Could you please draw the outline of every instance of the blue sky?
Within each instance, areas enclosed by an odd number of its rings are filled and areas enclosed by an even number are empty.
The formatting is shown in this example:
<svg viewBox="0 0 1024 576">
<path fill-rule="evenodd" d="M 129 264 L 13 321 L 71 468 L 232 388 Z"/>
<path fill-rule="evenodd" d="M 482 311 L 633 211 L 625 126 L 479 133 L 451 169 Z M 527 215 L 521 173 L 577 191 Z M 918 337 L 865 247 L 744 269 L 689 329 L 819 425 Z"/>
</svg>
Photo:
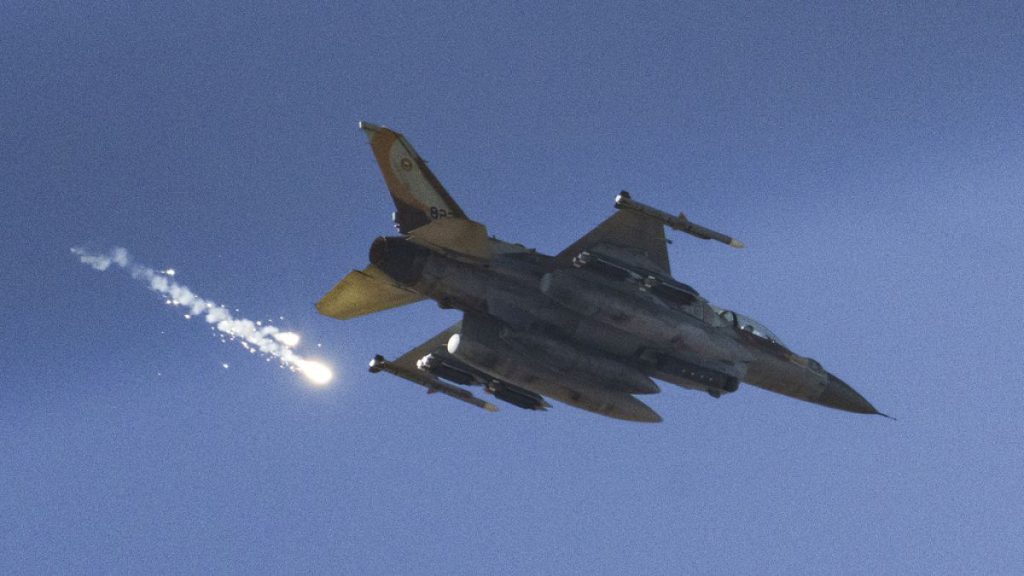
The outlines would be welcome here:
<svg viewBox="0 0 1024 576">
<path fill-rule="evenodd" d="M 1020 573 L 1024 568 L 1020 521 L 1024 514 L 1024 433 L 1020 369 L 1024 159 L 1024 14 L 1018 3 L 840 3 L 468 4 L 442 7 L 411 1 L 337 7 L 222 2 L 215 5 L 5 3 L 0 10 L 0 306 L 0 573 L 705 574 Z M 509 407 L 491 415 L 364 369 L 372 354 L 397 355 L 458 319 L 426 303 L 345 323 L 318 316 L 311 305 L 350 269 L 362 267 L 372 238 L 391 232 L 386 190 L 357 121 L 382 123 L 405 133 L 466 211 L 500 237 L 554 253 L 609 215 L 618 190 L 736 236 L 749 246 L 741 252 L 679 235 L 670 248 L 675 274 L 717 303 L 761 319 L 795 350 L 816 358 L 898 421 L 842 413 L 745 387 L 720 401 L 668 386 L 650 402 L 666 421 L 653 427 L 609 420 L 559 405 L 543 415 Z M 123 245 L 144 265 L 176 268 L 178 280 L 202 296 L 304 336 L 301 350 L 331 363 L 339 377 L 324 390 L 217 337 L 120 271 L 92 271 L 70 255 L 73 245 L 100 251 Z"/>
</svg>

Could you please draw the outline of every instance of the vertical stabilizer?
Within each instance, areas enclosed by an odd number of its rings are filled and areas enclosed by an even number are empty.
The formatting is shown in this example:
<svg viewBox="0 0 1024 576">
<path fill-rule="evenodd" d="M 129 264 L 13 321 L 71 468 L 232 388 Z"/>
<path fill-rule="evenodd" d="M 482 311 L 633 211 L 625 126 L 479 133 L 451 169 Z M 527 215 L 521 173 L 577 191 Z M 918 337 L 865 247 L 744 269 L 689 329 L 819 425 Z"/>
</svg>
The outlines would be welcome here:
<svg viewBox="0 0 1024 576">
<path fill-rule="evenodd" d="M 367 134 L 370 144 L 396 208 L 394 219 L 396 227 L 403 235 L 434 221 L 445 218 L 467 219 L 465 214 L 429 169 L 424 161 L 402 135 L 387 128 L 361 121 L 360 126 Z"/>
</svg>

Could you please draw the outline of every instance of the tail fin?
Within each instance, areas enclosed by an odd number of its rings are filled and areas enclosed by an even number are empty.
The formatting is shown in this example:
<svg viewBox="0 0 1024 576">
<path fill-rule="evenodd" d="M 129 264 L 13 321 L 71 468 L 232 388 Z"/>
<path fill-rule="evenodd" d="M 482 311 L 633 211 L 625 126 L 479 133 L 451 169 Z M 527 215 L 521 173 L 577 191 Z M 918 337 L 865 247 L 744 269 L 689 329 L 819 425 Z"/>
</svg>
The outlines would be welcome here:
<svg viewBox="0 0 1024 576">
<path fill-rule="evenodd" d="M 367 133 L 372 149 L 397 210 L 394 215 L 395 226 L 403 235 L 441 218 L 467 219 L 465 214 L 429 169 L 426 163 L 403 136 L 387 128 L 361 122 L 359 127 Z"/>
</svg>

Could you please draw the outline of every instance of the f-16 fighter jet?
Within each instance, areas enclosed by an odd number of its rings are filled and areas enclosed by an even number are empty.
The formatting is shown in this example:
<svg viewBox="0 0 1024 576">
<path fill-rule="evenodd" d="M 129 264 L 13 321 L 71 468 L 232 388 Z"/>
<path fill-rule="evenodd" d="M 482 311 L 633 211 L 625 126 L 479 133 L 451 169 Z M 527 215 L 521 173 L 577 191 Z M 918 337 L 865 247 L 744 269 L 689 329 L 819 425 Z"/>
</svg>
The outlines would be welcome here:
<svg viewBox="0 0 1024 576">
<path fill-rule="evenodd" d="M 488 236 L 486 226 L 469 218 L 404 137 L 390 129 L 361 122 L 396 208 L 393 219 L 399 235 L 378 237 L 369 248 L 370 265 L 347 275 L 316 304 L 320 314 L 345 320 L 427 299 L 463 312 L 462 320 L 394 361 L 378 355 L 370 363 L 370 372 L 383 371 L 492 412 L 497 407 L 470 392 L 476 386 L 501 401 L 530 410 L 549 409 L 549 399 L 612 418 L 643 422 L 661 422 L 661 417 L 636 396 L 660 392 L 656 380 L 719 397 L 736 391 L 741 382 L 813 403 L 855 413 L 880 414 L 865 398 L 814 360 L 792 352 L 765 326 L 741 314 L 716 307 L 690 286 L 672 278 L 666 244 L 665 227 L 740 248 L 739 240 L 638 202 L 624 191 L 615 198 L 616 213 L 554 257 Z"/>
</svg>

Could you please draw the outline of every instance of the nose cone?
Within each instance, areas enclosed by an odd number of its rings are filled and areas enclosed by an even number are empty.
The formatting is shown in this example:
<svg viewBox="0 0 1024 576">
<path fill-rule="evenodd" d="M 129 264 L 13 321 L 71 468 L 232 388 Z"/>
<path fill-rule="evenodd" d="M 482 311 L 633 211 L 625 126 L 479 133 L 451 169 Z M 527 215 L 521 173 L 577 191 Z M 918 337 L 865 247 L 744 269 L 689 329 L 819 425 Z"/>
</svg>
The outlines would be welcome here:
<svg viewBox="0 0 1024 576">
<path fill-rule="evenodd" d="M 842 380 L 829 373 L 828 382 L 823 392 L 816 402 L 819 404 L 854 413 L 869 414 L 880 414 L 867 400 Z"/>
</svg>

